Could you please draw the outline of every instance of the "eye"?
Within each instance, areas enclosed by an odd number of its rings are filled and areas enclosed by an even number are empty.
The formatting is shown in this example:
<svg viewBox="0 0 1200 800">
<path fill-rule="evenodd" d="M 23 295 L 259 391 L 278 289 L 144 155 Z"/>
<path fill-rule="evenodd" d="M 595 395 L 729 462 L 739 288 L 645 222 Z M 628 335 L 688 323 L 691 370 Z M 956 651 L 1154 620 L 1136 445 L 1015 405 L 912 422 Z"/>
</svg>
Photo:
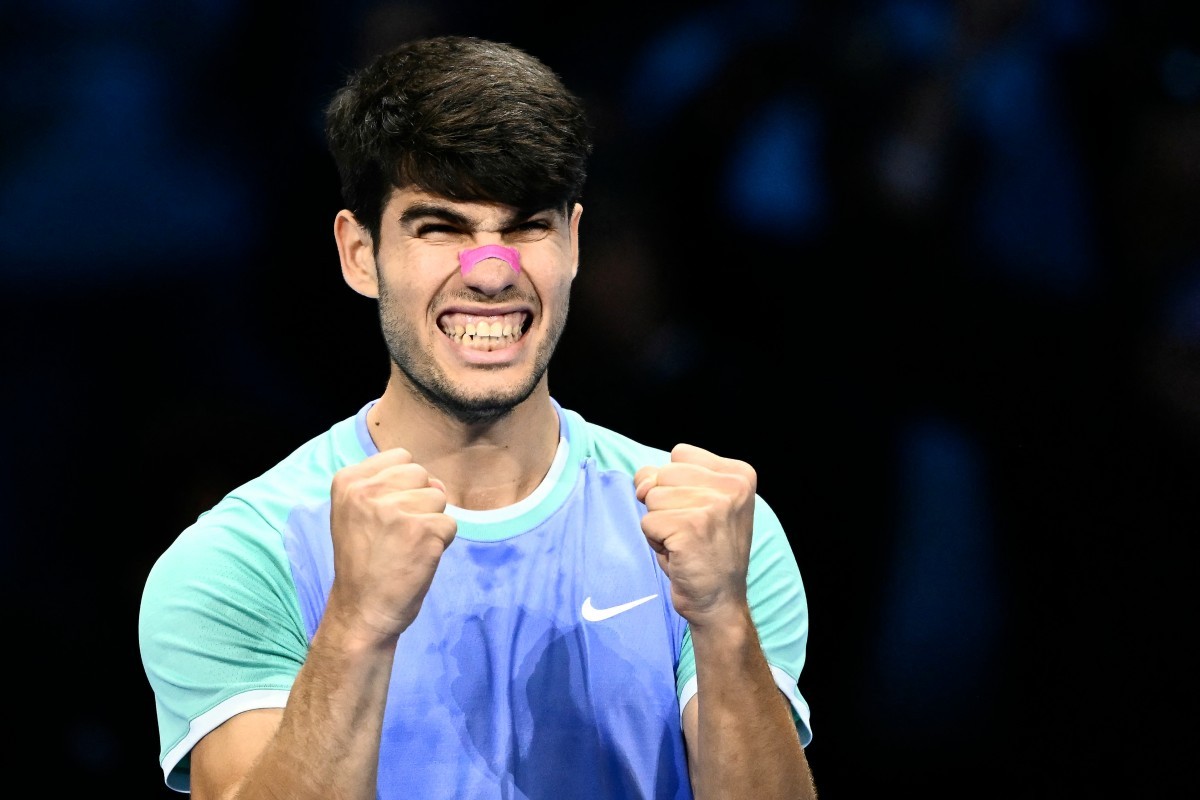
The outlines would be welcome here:
<svg viewBox="0 0 1200 800">
<path fill-rule="evenodd" d="M 547 220 L 541 219 L 529 220 L 515 225 L 506 231 L 510 236 L 521 239 L 536 239 L 544 237 L 553 227 Z"/>
<path fill-rule="evenodd" d="M 459 231 L 455 226 L 444 223 L 426 223 L 419 226 L 416 231 L 416 236 L 424 238 L 439 238 L 456 235 Z"/>
</svg>

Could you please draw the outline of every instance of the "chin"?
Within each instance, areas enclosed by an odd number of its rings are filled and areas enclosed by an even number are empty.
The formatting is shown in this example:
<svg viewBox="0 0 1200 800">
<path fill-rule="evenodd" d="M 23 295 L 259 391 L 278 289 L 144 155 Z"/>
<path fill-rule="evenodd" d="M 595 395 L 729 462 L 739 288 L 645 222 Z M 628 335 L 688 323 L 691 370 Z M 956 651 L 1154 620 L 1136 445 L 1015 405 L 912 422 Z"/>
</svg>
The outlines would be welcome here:
<svg viewBox="0 0 1200 800">
<path fill-rule="evenodd" d="M 471 424 L 491 422 L 505 417 L 530 396 L 538 384 L 536 379 L 521 387 L 510 387 L 487 392 L 476 392 L 470 395 L 453 391 L 424 391 L 425 396 L 440 410 L 461 422 Z"/>
</svg>

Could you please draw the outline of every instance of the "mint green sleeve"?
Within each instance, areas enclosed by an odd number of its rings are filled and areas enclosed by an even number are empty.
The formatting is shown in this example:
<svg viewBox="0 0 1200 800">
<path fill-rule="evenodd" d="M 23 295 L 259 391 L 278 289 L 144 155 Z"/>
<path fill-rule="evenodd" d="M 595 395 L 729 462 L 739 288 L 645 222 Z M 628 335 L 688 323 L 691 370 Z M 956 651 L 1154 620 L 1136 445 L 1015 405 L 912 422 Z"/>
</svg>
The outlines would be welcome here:
<svg viewBox="0 0 1200 800">
<path fill-rule="evenodd" d="M 233 715 L 255 708 L 282 707 L 307 651 L 307 638 L 281 536 L 247 505 L 226 501 L 181 533 L 150 569 L 142 594 L 138 623 L 139 643 L 143 665 L 153 691 L 160 739 L 160 761 L 168 787 L 188 791 L 188 753 L 199 739 Z"/>
<path fill-rule="evenodd" d="M 761 497 L 756 497 L 754 521 L 747 586 L 750 609 L 765 656 L 777 685 L 790 702 L 802 744 L 806 747 L 812 738 L 809 706 L 799 690 L 799 678 L 805 662 L 808 630 L 808 610 L 805 590 L 797 561 L 776 514 Z M 676 678 L 681 713 L 686 704 L 696 693 L 696 668 L 690 630 L 684 633 Z"/>
</svg>

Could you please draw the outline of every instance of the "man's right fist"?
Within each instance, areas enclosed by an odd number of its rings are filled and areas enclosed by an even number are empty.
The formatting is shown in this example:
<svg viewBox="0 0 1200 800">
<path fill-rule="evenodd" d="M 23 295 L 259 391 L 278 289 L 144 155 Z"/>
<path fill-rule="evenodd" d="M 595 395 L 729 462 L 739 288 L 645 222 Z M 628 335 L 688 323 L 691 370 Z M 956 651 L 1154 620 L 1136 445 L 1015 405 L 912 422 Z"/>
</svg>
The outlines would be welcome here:
<svg viewBox="0 0 1200 800">
<path fill-rule="evenodd" d="M 412 459 L 411 453 L 401 447 L 378 453 L 338 471 L 332 479 L 330 512 L 335 574 L 326 614 L 334 613 L 349 630 L 382 644 L 393 643 L 416 617 L 443 553 L 455 536 L 458 523 L 444 511 L 448 502 L 444 484 Z"/>
</svg>

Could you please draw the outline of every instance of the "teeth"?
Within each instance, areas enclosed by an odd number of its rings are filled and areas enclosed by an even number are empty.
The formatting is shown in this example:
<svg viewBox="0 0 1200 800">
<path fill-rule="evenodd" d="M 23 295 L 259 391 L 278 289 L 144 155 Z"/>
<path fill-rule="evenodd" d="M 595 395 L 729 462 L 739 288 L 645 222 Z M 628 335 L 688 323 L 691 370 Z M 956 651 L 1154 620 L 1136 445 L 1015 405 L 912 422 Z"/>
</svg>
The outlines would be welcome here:
<svg viewBox="0 0 1200 800">
<path fill-rule="evenodd" d="M 524 316 L 520 314 L 506 314 L 501 317 L 486 319 L 448 319 L 442 322 L 442 331 L 457 343 L 483 350 L 491 350 L 506 346 L 519 340 L 523 333 Z"/>
</svg>

